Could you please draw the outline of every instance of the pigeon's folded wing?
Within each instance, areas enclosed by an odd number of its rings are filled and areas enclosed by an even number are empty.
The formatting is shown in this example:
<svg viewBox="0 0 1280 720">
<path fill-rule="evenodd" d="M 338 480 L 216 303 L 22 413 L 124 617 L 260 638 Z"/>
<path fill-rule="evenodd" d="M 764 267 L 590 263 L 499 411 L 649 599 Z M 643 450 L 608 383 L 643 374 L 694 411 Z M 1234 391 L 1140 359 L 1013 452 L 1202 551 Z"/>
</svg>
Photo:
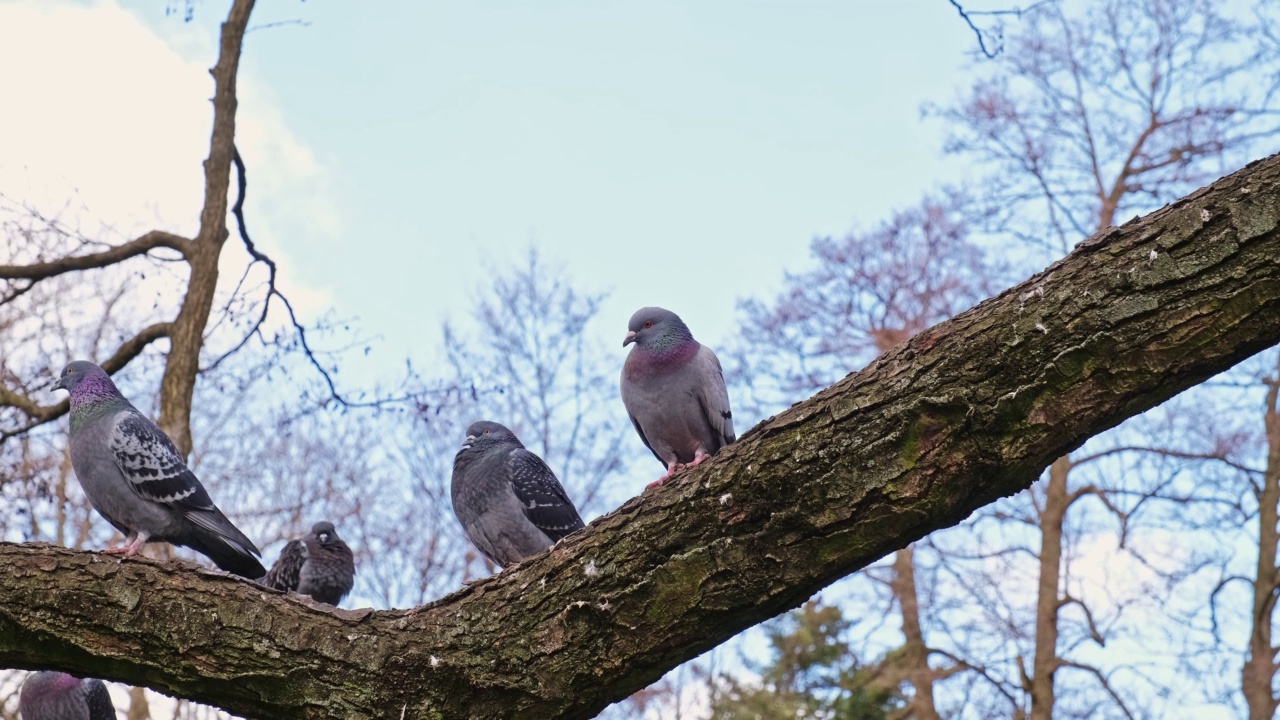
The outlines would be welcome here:
<svg viewBox="0 0 1280 720">
<path fill-rule="evenodd" d="M 582 528 L 584 524 L 574 505 L 554 474 L 542 459 L 535 454 L 522 447 L 511 451 L 508 457 L 508 467 L 513 490 L 522 507 L 524 513 L 531 523 L 553 540 L 558 540 L 575 531 Z"/>
<path fill-rule="evenodd" d="M 269 587 L 284 590 L 296 590 L 299 586 L 301 570 L 308 557 L 308 549 L 303 541 L 296 539 L 286 544 L 282 550 L 278 559 L 264 578 L 263 583 Z"/>
<path fill-rule="evenodd" d="M 732 444 L 735 438 L 729 400 L 720 363 L 711 348 L 703 346 L 694 362 L 700 374 L 696 395 L 706 420 L 715 436 L 716 447 L 707 449 L 714 451 L 725 445 Z"/>
<path fill-rule="evenodd" d="M 212 511 L 215 507 L 210 497 L 194 474 L 189 469 L 173 442 L 149 420 L 134 411 L 126 410 L 118 414 L 109 439 L 109 443 L 117 464 L 133 490 L 144 499 L 171 506 L 181 511 Z"/>
</svg>

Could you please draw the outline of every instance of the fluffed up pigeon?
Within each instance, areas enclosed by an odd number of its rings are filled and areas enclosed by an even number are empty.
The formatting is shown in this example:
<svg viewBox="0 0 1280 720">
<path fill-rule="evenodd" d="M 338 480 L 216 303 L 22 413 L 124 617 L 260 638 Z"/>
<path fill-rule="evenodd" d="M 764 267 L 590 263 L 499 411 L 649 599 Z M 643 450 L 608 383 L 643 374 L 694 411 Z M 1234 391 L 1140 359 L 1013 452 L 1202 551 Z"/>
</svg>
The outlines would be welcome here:
<svg viewBox="0 0 1280 720">
<path fill-rule="evenodd" d="M 65 673 L 53 671 L 41 671 L 30 674 L 22 684 L 19 699 L 19 715 L 24 720 L 116 720 L 116 713 L 105 684 L 99 679 L 81 679 Z"/>
<path fill-rule="evenodd" d="M 54 387 L 70 392 L 70 451 L 73 469 L 85 493 L 97 512 L 127 537 L 125 547 L 108 549 L 108 553 L 132 556 L 148 541 L 163 541 L 192 548 L 210 558 L 221 569 L 253 580 L 262 577 L 266 571 L 254 556 L 261 554 L 251 541 L 216 507 L 169 437 L 124 398 L 105 371 L 89 361 L 75 361 L 66 366 Z"/>
<path fill-rule="evenodd" d="M 329 521 L 314 523 L 308 536 L 288 542 L 263 581 L 266 586 L 307 595 L 319 602 L 336 606 L 353 588 L 355 572 L 353 555 L 348 545 L 337 535 L 334 525 Z"/>
<path fill-rule="evenodd" d="M 660 484 L 682 466 L 694 466 L 735 440 L 731 410 L 720 363 L 712 350 L 696 341 L 687 326 L 675 313 L 659 307 L 646 307 L 635 312 L 630 320 L 623 346 L 635 343 L 625 361 L 621 375 L 621 396 L 630 418 L 644 443 L 667 468 L 667 472 L 650 486 Z"/>
<path fill-rule="evenodd" d="M 584 526 L 582 519 L 555 475 L 540 457 L 526 449 L 509 429 L 499 423 L 483 421 L 471 424 L 465 442 L 455 458 L 451 487 L 453 509 L 467 536 L 480 552 L 499 566 L 511 565 L 549 548 L 559 540 Z"/>
</svg>

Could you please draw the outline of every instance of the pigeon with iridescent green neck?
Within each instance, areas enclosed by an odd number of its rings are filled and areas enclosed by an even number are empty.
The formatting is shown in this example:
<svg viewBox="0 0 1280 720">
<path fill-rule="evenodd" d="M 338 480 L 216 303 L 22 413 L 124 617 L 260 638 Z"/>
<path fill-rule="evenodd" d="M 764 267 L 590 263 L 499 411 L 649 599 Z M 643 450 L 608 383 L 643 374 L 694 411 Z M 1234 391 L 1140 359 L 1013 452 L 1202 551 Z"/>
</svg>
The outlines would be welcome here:
<svg viewBox="0 0 1280 720">
<path fill-rule="evenodd" d="M 170 438 L 121 394 L 103 368 L 85 360 L 68 364 L 54 387 L 70 392 L 70 451 L 72 466 L 86 496 L 97 512 L 127 537 L 125 547 L 109 549 L 108 553 L 132 556 L 148 541 L 162 541 L 189 547 L 210 558 L 221 569 L 252 579 L 261 578 L 266 571 L 254 555 L 261 556 L 257 548 L 215 505 Z"/>
<path fill-rule="evenodd" d="M 117 716 L 108 691 L 104 683 L 97 679 L 81 679 L 65 673 L 52 671 L 41 671 L 30 674 L 24 681 L 19 694 L 19 715 L 24 720 L 115 720 Z"/>
<path fill-rule="evenodd" d="M 697 465 L 735 439 L 731 410 L 720 364 L 714 352 L 694 339 L 688 327 L 675 313 L 657 306 L 639 309 L 631 318 L 623 345 L 635 344 L 625 361 L 621 376 L 621 395 L 628 414 L 643 442 L 668 470 L 650 486 L 661 484 L 681 467 Z"/>
</svg>

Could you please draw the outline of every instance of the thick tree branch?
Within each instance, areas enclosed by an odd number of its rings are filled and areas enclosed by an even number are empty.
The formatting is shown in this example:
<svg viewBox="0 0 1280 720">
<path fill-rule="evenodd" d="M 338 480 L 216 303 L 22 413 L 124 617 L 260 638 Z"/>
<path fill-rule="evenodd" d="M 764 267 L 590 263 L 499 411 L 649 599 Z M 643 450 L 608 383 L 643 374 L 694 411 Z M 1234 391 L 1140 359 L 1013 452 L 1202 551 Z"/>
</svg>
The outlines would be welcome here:
<svg viewBox="0 0 1280 720">
<path fill-rule="evenodd" d="M 185 256 L 189 250 L 191 241 L 176 234 L 155 230 L 123 244 L 98 253 L 65 257 L 53 261 L 23 265 L 0 265 L 0 279 L 7 280 L 23 279 L 37 281 L 71 272 L 106 267 L 149 252 L 160 247 L 170 248 Z"/>
<path fill-rule="evenodd" d="M 429 605 L 411 611 L 324 612 L 233 578 L 49 547 L 0 545 L 0 665 L 47 667 L 153 687 L 259 718 L 463 717 L 585 718 L 755 623 L 799 605 L 817 590 L 938 528 L 953 525 L 984 504 L 1027 488 L 1048 464 L 1096 434 L 1280 341 L 1280 156 L 1272 156 L 1141 220 L 1098 234 L 1037 276 L 913 338 L 844 380 L 758 426 L 711 460 L 628 502 L 550 551 Z"/>
</svg>

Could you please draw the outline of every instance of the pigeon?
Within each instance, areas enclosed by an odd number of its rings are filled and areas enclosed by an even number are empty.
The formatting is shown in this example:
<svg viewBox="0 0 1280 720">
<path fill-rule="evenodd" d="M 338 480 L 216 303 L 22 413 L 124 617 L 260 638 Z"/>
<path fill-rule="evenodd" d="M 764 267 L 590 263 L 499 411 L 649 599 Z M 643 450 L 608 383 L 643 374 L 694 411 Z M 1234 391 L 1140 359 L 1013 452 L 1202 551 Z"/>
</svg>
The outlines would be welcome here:
<svg viewBox="0 0 1280 720">
<path fill-rule="evenodd" d="M 730 406 L 720 363 L 712 350 L 696 341 L 687 326 L 675 313 L 659 307 L 647 307 L 634 312 L 622 347 L 635 343 L 624 363 L 621 375 L 621 396 L 628 415 L 644 443 L 668 471 L 648 487 L 658 486 L 683 466 L 695 466 L 735 440 Z"/>
<path fill-rule="evenodd" d="M 455 458 L 451 487 L 453 509 L 468 538 L 482 554 L 497 565 L 505 567 L 545 550 L 567 535 L 584 527 L 581 517 L 553 472 L 539 456 L 527 450 L 509 429 L 497 422 L 474 422 L 468 429 L 465 442 Z"/>
<path fill-rule="evenodd" d="M 334 525 L 329 521 L 314 523 L 309 534 L 303 538 L 290 541 L 282 550 L 279 557 L 262 582 L 269 587 L 307 595 L 319 602 L 335 606 L 352 590 L 355 574 L 353 554 L 348 545 L 337 535 Z"/>
<path fill-rule="evenodd" d="M 19 699 L 19 715 L 24 720 L 116 720 L 116 713 L 105 684 L 99 679 L 81 679 L 65 673 L 52 671 L 42 671 L 29 674 L 21 687 Z"/>
<path fill-rule="evenodd" d="M 254 556 L 261 554 L 252 542 L 226 518 L 188 467 L 173 442 L 150 420 L 127 401 L 103 369 L 88 361 L 75 361 L 66 366 L 54 387 L 70 392 L 70 452 L 73 469 L 88 499 L 97 512 L 127 537 L 125 547 L 105 550 L 111 554 L 134 555 L 147 541 L 163 541 L 189 547 L 209 557 L 221 569 L 253 580 L 262 577 L 266 571 Z"/>
</svg>

